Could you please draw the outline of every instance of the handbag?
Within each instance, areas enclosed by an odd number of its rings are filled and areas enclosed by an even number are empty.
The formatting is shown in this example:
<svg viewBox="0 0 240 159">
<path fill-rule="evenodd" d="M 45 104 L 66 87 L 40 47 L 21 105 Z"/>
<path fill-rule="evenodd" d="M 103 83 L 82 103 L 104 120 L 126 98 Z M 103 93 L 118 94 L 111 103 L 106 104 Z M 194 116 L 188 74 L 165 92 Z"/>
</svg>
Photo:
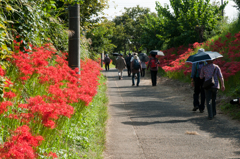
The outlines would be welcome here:
<svg viewBox="0 0 240 159">
<path fill-rule="evenodd" d="M 214 77 L 215 69 L 214 67 L 214 71 L 212 76 L 213 77 L 207 80 L 203 83 L 203 88 L 205 89 L 209 89 L 213 86 L 215 85 Z"/>
</svg>

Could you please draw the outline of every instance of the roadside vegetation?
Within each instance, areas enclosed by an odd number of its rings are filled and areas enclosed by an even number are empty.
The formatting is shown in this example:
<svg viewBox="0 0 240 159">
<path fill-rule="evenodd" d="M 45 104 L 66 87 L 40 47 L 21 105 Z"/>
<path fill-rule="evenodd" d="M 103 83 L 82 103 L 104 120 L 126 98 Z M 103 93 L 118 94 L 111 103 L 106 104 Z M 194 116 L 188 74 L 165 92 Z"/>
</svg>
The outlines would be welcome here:
<svg viewBox="0 0 240 159">
<path fill-rule="evenodd" d="M 224 77 L 226 90 L 223 92 L 219 89 L 220 100 L 219 106 L 222 110 L 233 118 L 240 120 L 240 109 L 239 105 L 230 105 L 229 101 L 233 98 L 237 98 L 240 97 L 240 89 L 239 85 L 240 73 L 240 54 L 239 50 L 240 44 L 240 21 L 238 20 L 233 22 L 227 26 L 222 34 L 213 37 L 202 43 L 197 42 L 187 47 L 185 46 L 180 46 L 176 48 L 172 48 L 164 50 L 165 56 L 159 58 L 162 62 L 160 65 L 162 69 L 160 70 L 161 74 L 170 78 L 177 79 L 181 81 L 190 83 L 191 64 L 185 62 L 187 58 L 191 55 L 196 54 L 199 48 L 203 48 L 206 50 L 219 52 L 225 57 L 215 60 L 215 63 L 220 66 Z"/>
<path fill-rule="evenodd" d="M 166 56 L 160 58 L 161 74 L 165 76 L 186 82 L 190 82 L 190 64 L 185 63 L 188 56 L 194 54 L 200 48 L 219 52 L 225 56 L 215 62 L 222 68 L 227 90 L 219 93 L 223 96 L 221 104 L 222 109 L 229 113 L 235 118 L 240 119 L 239 106 L 230 106 L 227 99 L 240 96 L 239 74 L 240 58 L 240 24 L 239 19 L 231 23 L 227 22 L 227 17 L 222 17 L 222 12 L 228 2 L 221 5 L 216 2 L 212 3 L 208 0 L 192 1 L 170 0 L 172 6 L 162 6 L 156 1 L 156 13 L 151 13 L 149 9 L 137 6 L 132 8 L 125 8 L 125 12 L 111 20 L 98 16 L 108 5 L 108 0 L 90 0 L 86 1 L 78 0 L 58 0 L 54 1 L 36 0 L 6 0 L 0 2 L 0 91 L 0 158 L 32 159 L 37 158 L 103 158 L 102 153 L 104 149 L 105 137 L 105 126 L 107 118 L 107 111 L 106 80 L 101 73 L 99 53 L 110 54 L 116 52 L 125 54 L 135 52 L 148 52 L 155 49 L 162 50 Z M 72 33 L 68 29 L 68 11 L 67 6 L 79 3 L 81 7 L 80 13 L 81 19 L 81 74 L 76 73 L 80 70 L 73 70 L 68 67 L 68 35 Z M 114 58 L 113 56 L 110 68 L 114 68 Z M 239 10 L 239 0 L 235 0 L 236 6 Z M 170 7 L 175 11 L 170 13 Z M 93 16 L 98 17 L 93 20 Z"/>
<path fill-rule="evenodd" d="M 0 57 L 1 61 L 0 74 L 0 158 L 28 159 L 43 158 L 69 158 L 73 159 L 86 158 L 103 158 L 102 154 L 104 149 L 105 137 L 105 125 L 107 118 L 107 106 L 108 100 L 106 96 L 106 79 L 101 73 L 102 69 L 98 63 L 99 55 L 92 53 L 90 48 L 91 40 L 86 38 L 84 34 L 81 35 L 81 74 L 77 74 L 78 70 L 72 70 L 68 65 L 68 33 L 68 12 L 66 9 L 68 5 L 73 5 L 77 2 L 81 5 L 81 30 L 88 28 L 90 23 L 97 23 L 100 19 L 92 21 L 91 16 L 95 15 L 107 7 L 107 1 L 89 0 L 87 4 L 80 0 L 73 2 L 70 0 L 66 1 L 62 0 L 56 1 L 32 0 L 27 1 L 23 0 L 7 0 L 5 1 L 0 1 L 0 49 Z"/>
<path fill-rule="evenodd" d="M 126 8 L 122 15 L 116 17 L 111 21 L 113 24 L 113 34 L 109 36 L 112 42 L 115 46 L 112 52 L 117 52 L 126 55 L 133 52 L 143 52 L 148 54 L 152 50 L 162 50 L 166 56 L 162 57 L 159 57 L 161 64 L 160 74 L 170 78 L 177 79 L 184 82 L 190 82 L 191 64 L 185 62 L 188 57 L 196 53 L 199 48 L 203 48 L 208 51 L 217 51 L 225 57 L 216 60 L 216 63 L 221 67 L 225 81 L 226 90 L 223 92 L 219 91 L 221 98 L 220 106 L 222 110 L 236 119 L 240 119 L 240 111 L 238 105 L 230 105 L 229 102 L 232 98 L 240 97 L 239 83 L 240 73 L 240 36 L 240 22 L 239 17 L 231 22 L 224 15 L 224 10 L 228 3 L 226 0 L 222 5 L 217 1 L 210 3 L 210 0 L 191 1 L 175 0 L 170 0 L 170 6 L 166 5 L 162 6 L 160 2 L 156 2 L 156 9 L 157 13 L 151 13 L 148 8 L 145 8 L 138 6 L 130 8 Z M 235 7 L 239 10 L 239 0 L 233 0 L 236 4 Z M 114 63 L 114 57 L 112 57 Z"/>
</svg>

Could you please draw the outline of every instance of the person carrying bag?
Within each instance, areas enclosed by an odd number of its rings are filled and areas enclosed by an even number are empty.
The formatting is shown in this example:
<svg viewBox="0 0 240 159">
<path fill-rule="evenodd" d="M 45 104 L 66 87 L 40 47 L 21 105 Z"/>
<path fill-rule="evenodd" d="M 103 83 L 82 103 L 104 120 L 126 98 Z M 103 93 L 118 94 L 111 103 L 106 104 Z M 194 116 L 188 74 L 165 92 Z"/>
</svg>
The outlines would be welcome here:
<svg viewBox="0 0 240 159">
<path fill-rule="evenodd" d="M 157 78 L 158 68 L 158 64 L 160 64 L 159 60 L 155 57 L 157 56 L 153 54 L 151 54 L 152 57 L 150 58 L 147 66 L 147 71 L 150 67 L 151 74 L 152 86 L 156 86 L 157 84 Z"/>
<path fill-rule="evenodd" d="M 213 86 L 215 85 L 214 75 L 215 73 L 215 69 L 217 68 L 214 68 L 214 72 L 213 73 L 212 78 L 208 79 L 209 80 L 204 81 L 203 86 L 204 89 L 209 89 Z"/>
<path fill-rule="evenodd" d="M 201 70 L 200 77 L 201 79 L 205 78 L 205 87 L 208 89 L 205 89 L 205 94 L 206 102 L 208 113 L 208 119 L 210 120 L 214 119 L 213 118 L 216 114 L 216 102 L 217 92 L 220 88 L 219 81 L 218 83 L 218 78 L 220 79 L 221 83 L 221 90 L 223 91 L 225 90 L 224 79 L 219 66 L 215 64 L 213 64 L 213 60 L 209 61 L 207 61 L 207 65 L 203 66 Z M 214 79 L 214 85 L 212 84 L 211 83 L 212 79 Z M 207 84 L 209 81 L 210 84 L 207 88 Z M 206 82 L 207 80 L 208 82 Z"/>
</svg>

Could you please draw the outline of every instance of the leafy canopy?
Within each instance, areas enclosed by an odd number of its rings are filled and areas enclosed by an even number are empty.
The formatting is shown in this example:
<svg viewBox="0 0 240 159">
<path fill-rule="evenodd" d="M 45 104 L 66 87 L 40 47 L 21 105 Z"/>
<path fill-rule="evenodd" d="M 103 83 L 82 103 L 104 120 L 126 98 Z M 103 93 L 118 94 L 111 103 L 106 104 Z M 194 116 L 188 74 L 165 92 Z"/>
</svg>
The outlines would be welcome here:
<svg viewBox="0 0 240 159">
<path fill-rule="evenodd" d="M 221 19 L 221 13 L 223 9 L 224 9 L 228 2 L 224 2 L 224 4 L 219 6 L 210 4 L 210 0 L 170 0 L 170 5 L 173 10 L 172 14 L 168 5 L 162 7 L 160 3 L 156 1 L 156 9 L 160 18 L 163 17 L 164 19 L 164 35 L 163 33 L 164 38 L 168 43 L 169 47 L 180 46 L 178 45 L 194 43 L 195 41 L 202 42 L 205 40 L 203 36 L 204 32 L 211 32 L 216 28 L 218 23 Z"/>
</svg>

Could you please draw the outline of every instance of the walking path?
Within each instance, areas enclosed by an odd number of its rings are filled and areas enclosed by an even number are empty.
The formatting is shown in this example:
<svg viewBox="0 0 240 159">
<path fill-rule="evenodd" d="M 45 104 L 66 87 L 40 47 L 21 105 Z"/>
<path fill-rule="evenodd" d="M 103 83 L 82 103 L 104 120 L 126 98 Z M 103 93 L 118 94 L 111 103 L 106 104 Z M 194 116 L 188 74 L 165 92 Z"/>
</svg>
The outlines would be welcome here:
<svg viewBox="0 0 240 159">
<path fill-rule="evenodd" d="M 106 72 L 104 70 L 103 73 L 108 79 L 107 83 L 109 100 L 109 118 L 107 126 L 107 134 L 106 149 L 104 155 L 104 159 L 234 159 L 240 159 L 240 124 L 226 117 L 218 111 L 216 117 L 212 120 L 208 120 L 207 115 L 207 109 L 204 113 L 192 112 L 192 92 L 180 91 L 174 87 L 168 85 L 162 81 L 158 83 L 157 87 L 152 87 L 149 79 L 145 77 L 141 78 L 140 87 L 131 87 L 131 77 L 127 77 L 125 72 L 122 80 L 117 79 L 117 72 L 114 68 Z"/>
</svg>

